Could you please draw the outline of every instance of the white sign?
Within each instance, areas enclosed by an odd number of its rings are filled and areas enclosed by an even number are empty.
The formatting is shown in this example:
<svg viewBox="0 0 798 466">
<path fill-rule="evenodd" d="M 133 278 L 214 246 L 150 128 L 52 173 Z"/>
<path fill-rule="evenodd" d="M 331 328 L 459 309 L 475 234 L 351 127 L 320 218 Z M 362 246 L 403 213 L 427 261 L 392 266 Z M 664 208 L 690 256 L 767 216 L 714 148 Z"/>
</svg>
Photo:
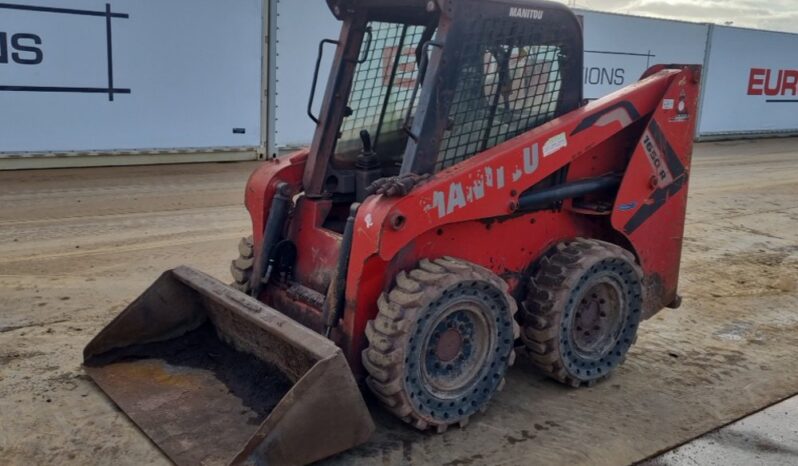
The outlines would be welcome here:
<svg viewBox="0 0 798 466">
<path fill-rule="evenodd" d="M 792 34 L 713 26 L 708 70 L 704 74 L 705 81 L 699 136 L 765 132 L 798 132 L 798 35 Z"/>
<path fill-rule="evenodd" d="M 583 16 L 584 32 L 584 97 L 588 99 L 596 99 L 636 82 L 649 67 L 658 64 L 704 64 L 708 25 L 580 10 L 576 13 Z"/>
<path fill-rule="evenodd" d="M 239 147 L 260 146 L 262 0 L 10 0 L 0 5 L 0 153 Z"/>
</svg>

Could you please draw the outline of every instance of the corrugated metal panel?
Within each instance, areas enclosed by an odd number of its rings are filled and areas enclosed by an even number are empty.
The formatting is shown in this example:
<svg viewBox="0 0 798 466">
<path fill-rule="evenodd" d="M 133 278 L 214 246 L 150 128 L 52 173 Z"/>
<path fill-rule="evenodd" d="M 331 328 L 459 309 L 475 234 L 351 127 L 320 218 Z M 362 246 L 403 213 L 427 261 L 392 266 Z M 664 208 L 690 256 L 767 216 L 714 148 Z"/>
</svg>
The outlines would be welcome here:
<svg viewBox="0 0 798 466">
<path fill-rule="evenodd" d="M 141 165 L 187 163 L 210 162 L 223 162 L 256 160 L 262 157 L 263 153 L 257 149 L 249 148 L 214 148 L 206 149 L 159 151 L 126 151 L 104 152 L 60 152 L 19 154 L 0 157 L 0 170 L 42 169 L 57 168 L 110 166 Z"/>
<path fill-rule="evenodd" d="M 0 167 L 27 165 L 50 166 L 108 159 L 101 164 L 143 163 L 134 158 L 143 156 L 152 164 L 161 154 L 168 160 L 192 160 L 217 154 L 220 161 L 237 152 L 253 159 L 263 148 L 268 131 L 263 125 L 267 108 L 265 88 L 267 49 L 263 47 L 269 0 L 209 1 L 169 0 L 154 2 L 118 0 L 107 6 L 105 0 L 75 0 L 54 3 L 50 0 L 12 0 L 0 4 L 0 15 L 6 20 L 1 37 L 7 51 L 0 80 Z"/>
<path fill-rule="evenodd" d="M 758 137 L 798 134 L 798 34 L 719 26 L 713 26 L 710 41 L 710 48 L 705 75 L 705 84 L 699 134 L 700 139 L 721 139 L 745 136 Z"/>
</svg>

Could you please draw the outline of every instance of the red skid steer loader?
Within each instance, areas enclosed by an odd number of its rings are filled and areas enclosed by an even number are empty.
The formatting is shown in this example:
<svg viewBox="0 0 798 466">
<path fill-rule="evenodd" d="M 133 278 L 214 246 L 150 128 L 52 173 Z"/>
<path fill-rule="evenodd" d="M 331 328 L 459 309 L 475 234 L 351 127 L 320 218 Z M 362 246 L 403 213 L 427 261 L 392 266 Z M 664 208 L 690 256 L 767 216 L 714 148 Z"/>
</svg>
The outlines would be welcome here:
<svg viewBox="0 0 798 466">
<path fill-rule="evenodd" d="M 318 112 L 311 96 L 307 113 L 318 124 L 311 148 L 264 162 L 251 176 L 246 188 L 246 205 L 252 219 L 253 236 L 243 240 L 231 269 L 235 281 L 231 287 L 186 266 L 168 271 L 85 348 L 85 369 L 96 383 L 176 464 L 306 464 L 366 442 L 374 428 L 360 389 L 369 391 L 386 408 L 415 428 L 443 431 L 480 413 L 500 389 L 520 347 L 543 373 L 571 387 L 590 385 L 608 376 L 625 358 L 641 322 L 663 308 L 679 306 L 677 286 L 700 73 L 698 66 L 655 66 L 637 83 L 589 104 L 582 100 L 583 45 L 580 23 L 564 5 L 536 0 L 327 0 L 332 13 L 343 23 L 339 39 L 320 43 L 314 91 L 323 52 L 335 49 L 332 70 Z"/>
</svg>

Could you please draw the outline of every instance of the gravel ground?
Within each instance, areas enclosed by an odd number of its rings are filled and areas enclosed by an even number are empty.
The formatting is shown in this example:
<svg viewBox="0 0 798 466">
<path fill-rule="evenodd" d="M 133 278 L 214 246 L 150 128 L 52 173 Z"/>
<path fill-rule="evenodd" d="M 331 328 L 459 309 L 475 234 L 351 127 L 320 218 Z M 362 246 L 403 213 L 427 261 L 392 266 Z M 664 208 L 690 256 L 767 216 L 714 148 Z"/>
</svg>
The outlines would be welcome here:
<svg viewBox="0 0 798 466">
<path fill-rule="evenodd" d="M 625 365 L 610 379 L 589 389 L 569 390 L 549 381 L 522 359 L 511 372 L 505 389 L 485 414 L 474 419 L 468 427 L 439 436 L 416 433 L 375 408 L 379 429 L 371 443 L 327 461 L 331 464 L 592 464 L 624 464 L 642 460 L 798 392 L 798 290 L 798 139 L 699 144 L 695 153 L 681 285 L 684 303 L 679 311 L 666 311 L 642 325 L 640 337 Z M 166 269 L 186 263 L 226 281 L 239 238 L 249 233 L 249 221 L 242 205 L 244 184 L 255 163 L 0 172 L 0 462 L 4 464 L 168 464 L 167 460 L 87 378 L 81 368 L 81 351 L 90 338 Z"/>
</svg>

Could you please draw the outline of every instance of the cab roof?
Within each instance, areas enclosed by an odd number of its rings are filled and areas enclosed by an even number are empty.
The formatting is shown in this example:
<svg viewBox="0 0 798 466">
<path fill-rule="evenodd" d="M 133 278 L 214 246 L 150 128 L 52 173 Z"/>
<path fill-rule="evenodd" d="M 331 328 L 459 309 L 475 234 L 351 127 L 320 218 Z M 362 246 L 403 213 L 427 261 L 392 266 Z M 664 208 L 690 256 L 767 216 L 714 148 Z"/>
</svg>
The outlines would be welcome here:
<svg viewBox="0 0 798 466">
<path fill-rule="evenodd" d="M 431 16 L 437 12 L 438 8 L 431 12 L 428 5 L 432 4 L 438 6 L 442 3 L 448 2 L 461 3 L 469 0 L 327 0 L 328 6 L 339 21 L 357 11 L 368 10 L 371 19 L 395 22 L 407 22 L 424 23 L 428 22 Z M 570 12 L 569 8 L 564 4 L 546 0 L 481 0 L 481 3 L 505 4 L 509 7 L 514 7 L 553 10 L 565 10 Z"/>
</svg>

